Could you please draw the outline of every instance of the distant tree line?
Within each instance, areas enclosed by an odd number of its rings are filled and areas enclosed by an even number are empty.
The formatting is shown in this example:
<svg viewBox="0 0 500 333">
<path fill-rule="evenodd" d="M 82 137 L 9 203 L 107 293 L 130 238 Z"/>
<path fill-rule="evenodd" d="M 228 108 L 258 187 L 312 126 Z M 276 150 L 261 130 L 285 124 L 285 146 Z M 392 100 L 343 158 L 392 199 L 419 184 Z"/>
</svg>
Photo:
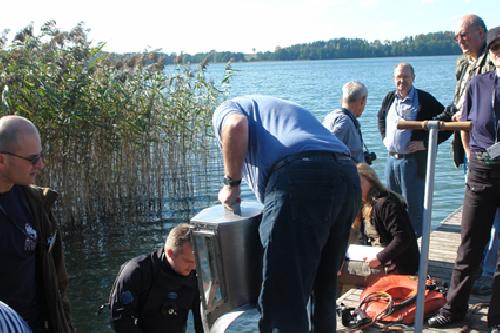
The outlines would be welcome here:
<svg viewBox="0 0 500 333">
<path fill-rule="evenodd" d="M 149 53 L 154 53 L 157 57 L 161 58 L 164 63 L 168 65 L 173 64 L 201 64 L 205 65 L 209 63 L 217 63 L 240 62 L 248 61 L 248 56 L 241 52 L 236 52 L 224 51 L 220 52 L 213 50 L 209 52 L 198 53 L 194 55 L 184 54 L 185 53 L 178 54 L 174 52 L 168 54 L 157 51 L 149 51 Z M 129 53 L 121 54 L 111 53 L 110 56 L 111 60 L 116 63 L 128 63 L 129 61 L 141 53 Z"/>
<path fill-rule="evenodd" d="M 372 42 L 359 38 L 335 38 L 328 41 L 318 41 L 310 43 L 296 44 L 289 47 L 277 47 L 274 52 L 269 51 L 246 55 L 241 52 L 232 52 L 226 51 L 222 52 L 212 51 L 193 55 L 185 54 L 162 54 L 166 64 L 191 63 L 201 63 L 205 62 L 218 63 L 253 61 L 281 61 L 304 60 L 327 60 L 347 58 L 381 57 L 400 56 L 424 56 L 447 55 L 457 55 L 462 53 L 454 40 L 454 33 L 450 31 L 444 31 L 406 37 L 402 40 L 396 41 L 384 41 L 376 40 Z M 131 54 L 114 55 L 120 57 L 129 57 Z"/>
<path fill-rule="evenodd" d="M 260 52 L 255 55 L 254 60 L 278 60 L 282 61 L 291 60 L 326 60 L 348 58 L 380 57 L 401 56 L 424 56 L 447 55 L 457 55 L 461 52 L 454 40 L 454 33 L 450 31 L 430 33 L 424 35 L 418 35 L 414 37 L 406 37 L 402 40 L 398 41 L 386 41 L 382 42 L 378 40 L 371 42 L 358 38 L 337 38 L 326 41 L 320 41 L 304 44 L 296 44 L 286 48 L 278 48 L 273 52 Z"/>
</svg>

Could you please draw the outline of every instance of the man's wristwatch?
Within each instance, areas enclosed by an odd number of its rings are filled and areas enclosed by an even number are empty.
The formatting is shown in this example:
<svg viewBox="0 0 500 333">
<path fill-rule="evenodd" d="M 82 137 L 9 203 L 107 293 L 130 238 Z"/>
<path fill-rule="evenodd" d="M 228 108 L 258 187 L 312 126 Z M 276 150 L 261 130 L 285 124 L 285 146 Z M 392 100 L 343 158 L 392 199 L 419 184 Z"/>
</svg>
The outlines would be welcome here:
<svg viewBox="0 0 500 333">
<path fill-rule="evenodd" d="M 241 183 L 241 179 L 239 180 L 234 180 L 230 177 L 228 176 L 224 176 L 223 181 L 223 182 L 225 185 L 229 185 L 230 187 L 234 187 L 240 185 Z"/>
</svg>

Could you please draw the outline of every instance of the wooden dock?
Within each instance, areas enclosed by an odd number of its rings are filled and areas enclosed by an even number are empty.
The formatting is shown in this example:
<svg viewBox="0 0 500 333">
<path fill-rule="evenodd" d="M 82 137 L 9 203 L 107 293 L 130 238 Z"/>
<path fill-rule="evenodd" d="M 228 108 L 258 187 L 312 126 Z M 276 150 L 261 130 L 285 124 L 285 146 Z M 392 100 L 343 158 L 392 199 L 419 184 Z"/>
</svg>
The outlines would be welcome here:
<svg viewBox="0 0 500 333">
<path fill-rule="evenodd" d="M 460 240 L 461 207 L 444 219 L 439 227 L 431 232 L 430 238 L 429 257 L 429 267 L 428 272 L 432 277 L 441 279 L 444 282 L 449 283 L 452 269 L 455 261 Z M 446 329 L 437 329 L 427 328 L 426 323 L 424 326 L 424 332 L 487 332 L 487 321 L 486 317 L 488 308 L 488 304 L 490 296 L 481 296 L 471 295 L 469 302 L 469 312 L 463 322 L 453 325 Z M 338 297 L 337 304 L 343 303 L 348 307 L 356 307 L 359 305 L 361 289 L 351 289 L 339 298 Z M 343 328 L 339 318 L 337 326 L 337 332 L 363 332 L 360 330 Z M 413 332 L 413 327 L 404 328 L 396 327 L 384 329 L 386 331 Z M 370 328 L 362 330 L 365 332 L 373 332 L 380 331 L 380 329 Z"/>
</svg>

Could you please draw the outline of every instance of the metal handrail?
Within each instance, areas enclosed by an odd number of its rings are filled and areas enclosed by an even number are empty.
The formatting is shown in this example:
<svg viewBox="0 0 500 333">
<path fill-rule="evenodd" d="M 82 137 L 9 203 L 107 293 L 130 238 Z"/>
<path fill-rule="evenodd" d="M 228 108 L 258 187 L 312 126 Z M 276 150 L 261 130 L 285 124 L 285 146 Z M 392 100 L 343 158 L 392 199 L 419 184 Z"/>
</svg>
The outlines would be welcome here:
<svg viewBox="0 0 500 333">
<path fill-rule="evenodd" d="M 443 131 L 455 131 L 462 130 L 466 131 L 471 129 L 471 121 L 461 122 L 455 122 L 433 121 L 399 121 L 397 124 L 397 129 L 404 129 L 425 130 L 429 129 L 429 122 L 433 122 L 437 123 L 438 130 Z"/>
<path fill-rule="evenodd" d="M 437 155 L 437 135 L 438 131 L 455 131 L 459 130 L 468 131 L 471 127 L 471 122 L 453 122 L 431 121 L 401 121 L 397 123 L 397 129 L 429 130 L 427 169 L 425 184 L 424 205 L 423 226 L 421 244 L 421 251 L 419 265 L 417 292 L 415 324 L 415 332 L 421 333 L 423 328 L 424 310 L 424 304 L 425 282 L 427 278 L 428 266 L 428 260 L 430 237 L 430 229 L 431 219 L 432 201 L 434 189 L 435 167 Z"/>
</svg>

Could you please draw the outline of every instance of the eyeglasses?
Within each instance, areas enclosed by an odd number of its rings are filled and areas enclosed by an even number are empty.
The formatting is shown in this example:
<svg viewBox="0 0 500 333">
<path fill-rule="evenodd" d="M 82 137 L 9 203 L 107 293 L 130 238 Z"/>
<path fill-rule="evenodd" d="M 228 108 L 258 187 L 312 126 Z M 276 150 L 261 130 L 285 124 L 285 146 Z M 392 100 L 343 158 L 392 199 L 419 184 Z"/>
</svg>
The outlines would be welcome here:
<svg viewBox="0 0 500 333">
<path fill-rule="evenodd" d="M 0 153 L 20 158 L 32 164 L 32 165 L 36 165 L 43 157 L 43 155 L 42 153 L 33 155 L 26 157 L 22 156 L 6 151 L 1 151 Z"/>
<path fill-rule="evenodd" d="M 471 33 L 475 32 L 478 30 L 474 30 L 472 31 L 460 32 L 455 34 L 454 39 L 457 42 L 459 42 L 459 40 L 468 40 Z"/>
</svg>

